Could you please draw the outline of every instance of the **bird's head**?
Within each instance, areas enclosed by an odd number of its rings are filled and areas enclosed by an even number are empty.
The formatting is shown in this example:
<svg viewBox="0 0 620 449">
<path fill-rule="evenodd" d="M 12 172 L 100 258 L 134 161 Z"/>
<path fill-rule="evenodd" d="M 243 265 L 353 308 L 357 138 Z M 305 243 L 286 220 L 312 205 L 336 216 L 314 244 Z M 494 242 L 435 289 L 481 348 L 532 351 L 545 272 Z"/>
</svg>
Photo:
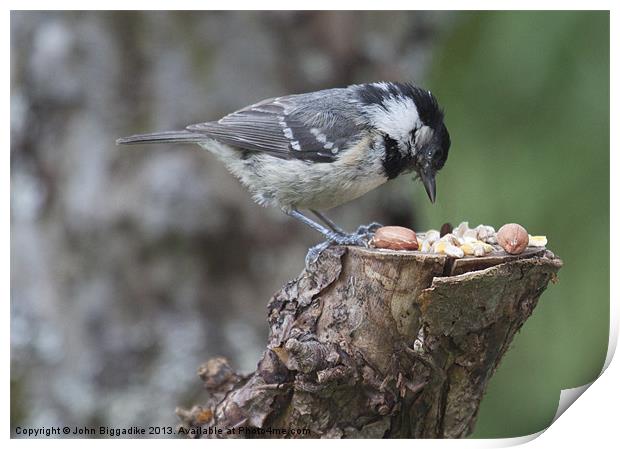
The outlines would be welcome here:
<svg viewBox="0 0 620 449">
<path fill-rule="evenodd" d="M 430 200 L 434 203 L 436 196 L 435 175 L 444 165 L 447 159 L 450 145 L 450 137 L 444 122 L 444 115 L 435 98 L 430 92 L 408 83 L 381 82 L 364 85 L 359 93 L 364 104 L 372 126 L 378 131 L 383 141 L 385 149 L 384 169 L 387 177 L 391 179 L 403 173 L 415 172 L 424 185 Z"/>
<path fill-rule="evenodd" d="M 424 126 L 414 131 L 412 139 L 412 148 L 415 148 L 415 169 L 417 174 L 424 186 L 431 202 L 434 203 L 436 196 L 436 185 L 435 180 L 436 174 L 444 165 L 447 159 L 450 145 L 450 137 L 443 120 L 435 126 Z"/>
</svg>

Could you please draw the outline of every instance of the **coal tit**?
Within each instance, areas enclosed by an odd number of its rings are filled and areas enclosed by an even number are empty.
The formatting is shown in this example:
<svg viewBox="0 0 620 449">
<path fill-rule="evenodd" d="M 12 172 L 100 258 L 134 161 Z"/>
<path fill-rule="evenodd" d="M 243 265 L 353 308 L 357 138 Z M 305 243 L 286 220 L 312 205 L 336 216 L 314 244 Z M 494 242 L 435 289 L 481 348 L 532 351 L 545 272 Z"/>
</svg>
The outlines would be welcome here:
<svg viewBox="0 0 620 449">
<path fill-rule="evenodd" d="M 446 161 L 450 145 L 450 138 L 443 119 L 443 114 L 433 94 L 409 83 L 377 82 L 267 99 L 232 113 L 216 121 L 190 125 L 184 130 L 135 135 L 118 139 L 116 144 L 179 143 L 195 143 L 215 154 L 251 193 L 255 201 L 262 205 L 275 206 L 323 234 L 329 243 L 365 245 L 371 227 L 361 227 L 355 234 L 347 234 L 320 212 L 352 200 L 401 174 L 414 172 L 422 182 L 431 201 L 436 198 L 435 177 Z M 298 209 L 307 209 L 314 213 L 324 225 L 302 214 Z"/>
</svg>

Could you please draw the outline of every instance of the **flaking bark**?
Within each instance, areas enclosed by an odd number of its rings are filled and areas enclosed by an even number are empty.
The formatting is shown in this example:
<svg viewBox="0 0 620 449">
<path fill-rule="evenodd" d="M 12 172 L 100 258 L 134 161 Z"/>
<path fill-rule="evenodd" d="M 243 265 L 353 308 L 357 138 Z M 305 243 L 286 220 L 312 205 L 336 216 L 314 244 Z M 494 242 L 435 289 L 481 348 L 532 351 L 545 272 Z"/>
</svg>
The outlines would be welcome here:
<svg viewBox="0 0 620 449">
<path fill-rule="evenodd" d="M 237 375 L 224 358 L 211 359 L 201 367 L 199 373 L 210 396 L 206 404 L 177 412 L 186 430 L 208 437 L 208 428 L 223 428 L 223 437 L 433 438 L 460 438 L 472 433 L 481 399 L 489 380 L 516 333 L 531 314 L 540 296 L 562 265 L 562 261 L 546 250 L 529 250 L 521 256 L 496 255 L 489 257 L 454 260 L 442 255 L 374 250 L 355 247 L 335 247 L 326 250 L 315 264 L 277 292 L 268 304 L 269 340 L 255 372 L 246 376 Z M 308 429 L 309 433 L 298 435 L 264 432 L 260 429 Z"/>
</svg>

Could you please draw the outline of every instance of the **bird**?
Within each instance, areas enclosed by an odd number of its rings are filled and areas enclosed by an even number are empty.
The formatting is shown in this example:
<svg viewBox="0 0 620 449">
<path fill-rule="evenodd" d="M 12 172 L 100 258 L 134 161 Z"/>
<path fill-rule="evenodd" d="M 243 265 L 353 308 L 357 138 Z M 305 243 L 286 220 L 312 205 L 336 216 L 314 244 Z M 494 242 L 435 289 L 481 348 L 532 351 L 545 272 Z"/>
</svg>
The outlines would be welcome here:
<svg viewBox="0 0 620 449">
<path fill-rule="evenodd" d="M 346 233 L 323 212 L 357 198 L 402 174 L 413 173 L 422 183 L 431 202 L 436 200 L 436 174 L 445 165 L 451 143 L 450 136 L 444 122 L 444 112 L 431 92 L 411 83 L 381 81 L 270 98 L 240 109 L 217 120 L 190 125 L 183 130 L 131 135 L 117 139 L 117 145 L 176 143 L 196 144 L 214 154 L 249 191 L 256 203 L 265 206 L 273 206 L 322 234 L 326 240 L 310 250 L 306 258 L 307 264 L 315 260 L 329 244 L 368 246 L 369 237 L 380 225 L 376 223 L 359 227 L 355 233 Z M 300 210 L 309 210 L 321 223 L 314 220 Z"/>
</svg>

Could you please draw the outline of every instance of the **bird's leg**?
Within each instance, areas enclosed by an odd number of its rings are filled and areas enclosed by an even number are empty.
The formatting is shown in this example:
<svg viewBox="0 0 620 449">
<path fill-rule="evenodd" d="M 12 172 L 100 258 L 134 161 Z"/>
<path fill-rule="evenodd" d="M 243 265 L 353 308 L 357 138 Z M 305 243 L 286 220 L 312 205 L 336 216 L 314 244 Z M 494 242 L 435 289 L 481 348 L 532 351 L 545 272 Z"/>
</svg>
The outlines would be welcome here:
<svg viewBox="0 0 620 449">
<path fill-rule="evenodd" d="M 310 209 L 311 212 L 316 216 L 326 225 L 332 230 L 337 233 L 344 235 L 348 234 L 340 227 L 329 218 L 322 213 L 314 209 Z"/>
<path fill-rule="evenodd" d="M 310 219 L 295 209 L 282 208 L 283 212 L 292 217 L 300 221 L 320 233 L 328 240 L 310 248 L 306 256 L 306 267 L 315 262 L 324 250 L 333 244 L 342 245 L 348 245 L 367 246 L 368 236 L 364 235 L 340 233 L 326 227 Z"/>
<path fill-rule="evenodd" d="M 321 233 L 330 242 L 340 245 L 362 245 L 364 244 L 359 235 L 355 234 L 340 233 L 326 227 L 310 219 L 295 209 L 282 209 L 286 214 L 300 221 L 315 230 Z"/>
<path fill-rule="evenodd" d="M 309 210 L 315 215 L 326 225 L 332 230 L 340 234 L 345 235 L 352 235 L 345 231 L 340 227 L 332 220 L 322 213 L 314 209 Z M 367 225 L 363 225 L 359 226 L 357 230 L 353 235 L 369 236 L 375 233 L 377 229 L 383 226 L 381 223 L 373 222 Z"/>
</svg>

